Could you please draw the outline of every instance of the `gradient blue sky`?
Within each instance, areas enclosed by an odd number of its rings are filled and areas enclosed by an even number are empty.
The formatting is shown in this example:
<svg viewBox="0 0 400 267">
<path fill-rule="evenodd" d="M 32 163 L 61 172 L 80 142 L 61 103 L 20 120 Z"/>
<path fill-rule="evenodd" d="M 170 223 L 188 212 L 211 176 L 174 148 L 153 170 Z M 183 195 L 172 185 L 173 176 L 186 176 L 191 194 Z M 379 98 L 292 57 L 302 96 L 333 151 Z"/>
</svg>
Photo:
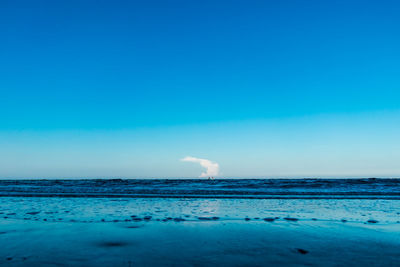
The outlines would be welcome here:
<svg viewBox="0 0 400 267">
<path fill-rule="evenodd" d="M 400 3 L 396 1 L 9 1 L 0 1 L 0 178 L 147 177 L 197 177 L 201 171 L 200 166 L 178 161 L 187 155 L 206 158 L 219 163 L 223 177 L 321 177 L 400 176 Z"/>
</svg>

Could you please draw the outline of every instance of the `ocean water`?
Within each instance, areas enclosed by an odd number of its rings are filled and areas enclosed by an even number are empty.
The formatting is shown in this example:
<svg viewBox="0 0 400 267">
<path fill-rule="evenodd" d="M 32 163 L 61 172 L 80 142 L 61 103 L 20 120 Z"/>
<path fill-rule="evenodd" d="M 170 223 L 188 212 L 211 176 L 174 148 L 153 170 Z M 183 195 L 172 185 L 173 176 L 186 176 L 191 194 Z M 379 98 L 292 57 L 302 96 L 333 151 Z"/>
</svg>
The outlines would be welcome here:
<svg viewBox="0 0 400 267">
<path fill-rule="evenodd" d="M 0 196 L 13 196 L 36 197 L 42 196 L 51 197 L 140 197 L 187 198 L 246 198 L 277 199 L 282 198 L 297 199 L 400 199 L 400 179 L 379 179 L 371 178 L 369 179 L 220 179 L 216 180 L 198 179 L 97 179 L 75 180 L 0 180 Z"/>
<path fill-rule="evenodd" d="M 301 179 L 257 180 L 253 179 L 231 180 L 104 180 L 0 180 L 0 265 L 23 266 L 365 266 L 397 266 L 400 255 L 400 188 L 398 179 Z"/>
</svg>

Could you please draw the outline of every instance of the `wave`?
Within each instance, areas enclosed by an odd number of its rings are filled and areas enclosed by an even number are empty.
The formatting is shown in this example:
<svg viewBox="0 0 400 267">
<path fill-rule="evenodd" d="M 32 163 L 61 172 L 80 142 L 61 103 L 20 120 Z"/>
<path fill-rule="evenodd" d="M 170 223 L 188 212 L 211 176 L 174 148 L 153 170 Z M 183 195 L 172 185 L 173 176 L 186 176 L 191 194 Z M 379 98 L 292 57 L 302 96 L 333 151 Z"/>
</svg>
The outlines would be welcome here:
<svg viewBox="0 0 400 267">
<path fill-rule="evenodd" d="M 391 199 L 400 199 L 400 179 L 222 179 L 218 180 L 190 179 L 115 179 L 43 180 L 0 180 L 0 197 L 10 196 L 33 197 L 152 197 L 175 198 L 270 198 L 278 199 L 295 198 L 314 198 L 357 199 L 376 199 L 380 198 Z"/>
</svg>

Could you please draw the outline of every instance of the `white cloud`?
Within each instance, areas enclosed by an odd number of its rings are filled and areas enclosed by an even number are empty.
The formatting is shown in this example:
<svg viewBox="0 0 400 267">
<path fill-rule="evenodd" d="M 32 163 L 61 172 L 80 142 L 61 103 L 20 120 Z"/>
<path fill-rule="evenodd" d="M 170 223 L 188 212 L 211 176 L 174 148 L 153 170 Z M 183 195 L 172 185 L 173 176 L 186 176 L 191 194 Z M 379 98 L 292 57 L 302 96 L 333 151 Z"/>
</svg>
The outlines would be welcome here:
<svg viewBox="0 0 400 267">
<path fill-rule="evenodd" d="M 206 172 L 201 173 L 200 177 L 207 177 L 218 176 L 219 174 L 219 164 L 206 159 L 202 159 L 189 156 L 188 156 L 180 160 L 182 161 L 199 163 L 202 167 L 206 168 Z"/>
</svg>

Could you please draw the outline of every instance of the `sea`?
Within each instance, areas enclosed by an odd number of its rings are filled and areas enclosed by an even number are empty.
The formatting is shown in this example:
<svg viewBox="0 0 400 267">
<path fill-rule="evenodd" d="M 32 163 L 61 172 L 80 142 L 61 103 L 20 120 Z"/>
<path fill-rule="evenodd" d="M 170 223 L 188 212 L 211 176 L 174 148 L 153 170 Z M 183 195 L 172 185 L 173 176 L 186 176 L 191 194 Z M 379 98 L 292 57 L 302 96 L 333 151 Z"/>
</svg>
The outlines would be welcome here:
<svg viewBox="0 0 400 267">
<path fill-rule="evenodd" d="M 163 179 L 69 179 L 61 180 L 41 179 L 37 180 L 0 180 L 0 265 L 9 266 L 366 266 L 399 266 L 400 236 L 400 179 Z"/>
<path fill-rule="evenodd" d="M 400 179 L 385 179 L 369 178 L 367 179 L 216 179 L 212 180 L 204 179 L 70 179 L 60 180 L 49 179 L 27 180 L 0 180 L 0 196 L 41 197 L 116 197 L 139 198 L 223 198 L 264 199 L 395 199 L 400 199 Z"/>
</svg>

